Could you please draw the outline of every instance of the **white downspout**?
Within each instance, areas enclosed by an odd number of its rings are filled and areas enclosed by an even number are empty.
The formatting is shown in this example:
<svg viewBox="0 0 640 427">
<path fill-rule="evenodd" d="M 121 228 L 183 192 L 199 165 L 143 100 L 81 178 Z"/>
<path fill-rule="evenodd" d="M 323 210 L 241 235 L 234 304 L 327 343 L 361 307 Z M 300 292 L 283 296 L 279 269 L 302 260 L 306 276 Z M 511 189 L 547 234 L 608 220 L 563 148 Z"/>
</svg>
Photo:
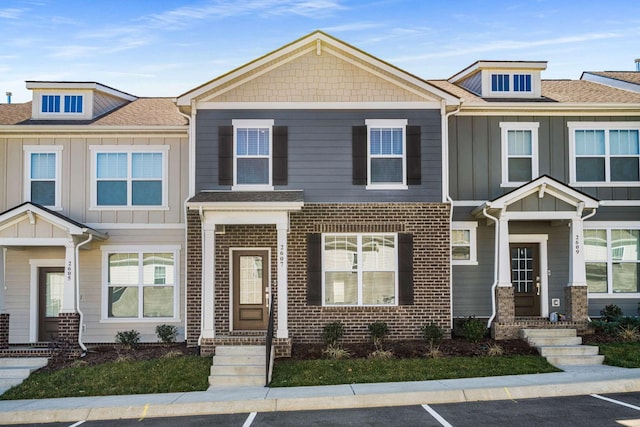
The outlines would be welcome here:
<svg viewBox="0 0 640 427">
<path fill-rule="evenodd" d="M 202 330 L 204 323 L 204 307 L 205 303 L 204 299 L 204 295 L 202 295 L 204 292 L 204 283 L 205 277 L 201 272 L 201 314 L 200 333 L 198 339 L 198 346 L 201 346 L 202 338 Z M 205 237 L 203 215 L 203 207 L 199 205 L 199 210 L 198 210 L 201 226 L 201 259 L 204 255 L 205 245 Z"/>
<path fill-rule="evenodd" d="M 184 232 L 185 237 L 184 240 L 185 244 L 184 253 L 184 265 L 184 300 L 183 311 L 184 319 L 185 341 L 187 340 L 187 308 L 188 300 L 187 296 L 188 276 L 186 271 L 188 267 L 188 210 L 187 203 L 190 198 L 194 196 L 193 192 L 195 191 L 192 182 L 193 180 L 191 176 L 192 170 L 195 174 L 195 168 L 193 165 L 195 164 L 192 146 L 192 136 L 194 133 L 192 117 L 182 112 L 177 108 L 178 113 L 188 121 L 188 147 L 189 155 L 188 159 L 189 181 L 188 195 L 183 204 Z M 199 337 L 198 344 L 200 339 Z"/>
<path fill-rule="evenodd" d="M 487 209 L 488 208 L 484 207 L 482 212 L 485 217 L 490 219 L 494 221 L 495 233 L 494 266 L 494 282 L 491 288 L 492 313 L 487 324 L 487 328 L 490 328 L 493 321 L 496 315 L 496 301 L 495 292 L 497 287 L 498 281 L 498 267 L 499 245 L 499 228 L 498 219 L 492 216 L 487 213 Z"/>
<path fill-rule="evenodd" d="M 75 277 L 74 281 L 75 289 L 75 297 L 76 309 L 80 317 L 79 320 L 79 324 L 78 343 L 83 351 L 81 357 L 85 356 L 87 352 L 87 347 L 82 343 L 83 323 L 83 319 L 84 315 L 80 308 L 80 298 L 79 275 L 79 249 L 86 244 L 90 243 L 93 239 L 93 234 L 89 234 L 88 239 L 78 244 L 75 248 Z M 82 231 L 86 233 L 86 229 Z"/>
<path fill-rule="evenodd" d="M 462 100 L 456 109 L 456 110 L 446 113 L 446 101 L 442 100 L 441 103 L 441 113 L 442 121 L 441 125 L 442 131 L 442 169 L 442 187 L 444 199 L 450 203 L 449 222 L 451 236 L 451 226 L 453 219 L 454 208 L 452 199 L 449 193 L 449 151 L 448 147 L 449 143 L 448 136 L 448 121 L 449 117 L 458 113 L 461 110 Z M 453 278 L 451 260 L 451 251 L 449 251 L 449 307 L 451 307 L 450 326 L 451 330 L 453 327 L 453 283 L 452 285 Z"/>
</svg>

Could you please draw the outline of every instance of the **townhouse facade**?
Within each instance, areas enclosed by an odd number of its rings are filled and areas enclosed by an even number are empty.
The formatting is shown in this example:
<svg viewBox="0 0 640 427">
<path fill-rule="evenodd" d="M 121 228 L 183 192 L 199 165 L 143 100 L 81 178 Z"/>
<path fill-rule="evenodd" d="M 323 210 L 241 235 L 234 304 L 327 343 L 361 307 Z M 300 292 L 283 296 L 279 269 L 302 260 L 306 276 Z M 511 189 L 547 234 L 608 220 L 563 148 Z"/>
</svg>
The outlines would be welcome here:
<svg viewBox="0 0 640 427">
<path fill-rule="evenodd" d="M 574 81 L 542 80 L 546 61 L 479 61 L 446 80 L 424 80 L 318 30 L 174 98 L 140 98 L 94 82 L 27 82 L 34 100 L 26 104 L 0 105 L 0 161 L 4 168 L 0 193 L 0 346 L 18 352 L 56 341 L 76 355 L 90 343 L 112 342 L 117 331 L 137 329 L 146 343 L 156 341 L 154 329 L 159 323 L 178 326 L 181 339 L 207 356 L 219 345 L 264 343 L 269 317 L 273 316 L 276 354 L 287 357 L 293 343 L 319 343 L 323 326 L 339 319 L 345 326 L 345 341 L 367 341 L 370 322 L 387 321 L 393 339 L 419 339 L 421 326 L 435 321 L 449 337 L 456 320 L 474 316 L 485 319 L 496 339 L 514 338 L 520 328 L 531 326 L 584 328 L 604 305 L 615 303 L 633 315 L 639 302 L 640 236 L 640 92 L 584 78 Z M 637 74 L 615 76 L 632 82 Z"/>
</svg>

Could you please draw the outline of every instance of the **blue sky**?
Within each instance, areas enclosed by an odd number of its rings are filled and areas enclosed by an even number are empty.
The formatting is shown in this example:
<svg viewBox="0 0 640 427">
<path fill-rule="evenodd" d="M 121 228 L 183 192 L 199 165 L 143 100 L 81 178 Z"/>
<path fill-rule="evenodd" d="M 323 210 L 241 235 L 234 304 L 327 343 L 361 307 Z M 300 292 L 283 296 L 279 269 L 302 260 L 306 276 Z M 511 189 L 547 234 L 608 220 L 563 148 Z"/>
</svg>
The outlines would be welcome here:
<svg viewBox="0 0 640 427">
<path fill-rule="evenodd" d="M 96 81 L 139 96 L 176 96 L 319 28 L 377 57 L 424 78 L 447 78 L 477 60 L 546 60 L 550 63 L 542 78 L 579 78 L 583 70 L 634 70 L 634 58 L 640 58 L 640 0 L 523 0 L 501 1 L 394 0 L 384 1 L 316 0 L 0 0 L 0 102 L 7 102 L 3 92 L 13 91 L 13 102 L 29 101 L 30 93 L 25 87 L 25 80 Z"/>
</svg>

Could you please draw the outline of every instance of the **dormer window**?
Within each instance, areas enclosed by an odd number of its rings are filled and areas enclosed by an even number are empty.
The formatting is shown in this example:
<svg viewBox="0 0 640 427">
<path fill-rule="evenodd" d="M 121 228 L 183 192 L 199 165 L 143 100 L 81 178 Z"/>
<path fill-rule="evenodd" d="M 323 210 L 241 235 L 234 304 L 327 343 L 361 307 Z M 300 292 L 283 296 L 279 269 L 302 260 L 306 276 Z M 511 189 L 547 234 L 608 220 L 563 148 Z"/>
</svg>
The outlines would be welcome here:
<svg viewBox="0 0 640 427">
<path fill-rule="evenodd" d="M 489 98 L 506 99 L 511 98 L 526 99 L 541 98 L 541 72 L 546 69 L 546 61 L 478 61 L 452 77 L 448 81 L 461 87 L 483 98 Z"/>
<path fill-rule="evenodd" d="M 509 92 L 509 74 L 492 74 L 491 78 L 492 84 L 492 92 Z"/>
<path fill-rule="evenodd" d="M 532 92 L 532 74 L 510 74 L 496 73 L 491 75 L 491 92 L 497 94 L 497 93 L 506 94 L 513 94 L 518 93 L 527 94 Z"/>
<path fill-rule="evenodd" d="M 67 113 L 83 113 L 83 95 L 64 95 L 62 105 L 62 112 Z M 41 113 L 61 113 L 61 95 L 42 95 L 41 102 Z"/>
<path fill-rule="evenodd" d="M 513 88 L 514 92 L 531 92 L 531 74 L 513 74 Z"/>
</svg>

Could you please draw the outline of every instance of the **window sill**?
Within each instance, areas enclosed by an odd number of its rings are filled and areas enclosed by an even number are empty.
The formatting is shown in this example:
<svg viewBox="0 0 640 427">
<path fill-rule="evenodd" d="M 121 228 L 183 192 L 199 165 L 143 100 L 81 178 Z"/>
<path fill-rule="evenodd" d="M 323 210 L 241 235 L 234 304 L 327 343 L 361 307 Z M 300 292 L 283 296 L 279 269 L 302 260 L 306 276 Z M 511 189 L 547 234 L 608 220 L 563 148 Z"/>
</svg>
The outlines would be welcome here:
<svg viewBox="0 0 640 427">
<path fill-rule="evenodd" d="M 149 323 L 170 322 L 179 322 L 182 320 L 178 318 L 169 318 L 155 317 L 153 318 L 103 318 L 99 321 L 104 324 L 111 323 Z"/>
<path fill-rule="evenodd" d="M 640 293 L 588 293 L 588 299 L 636 299 L 640 297 Z"/>
<path fill-rule="evenodd" d="M 371 185 L 371 184 L 366 186 L 366 190 L 408 190 L 408 186 L 406 185 L 389 184 Z"/>
<path fill-rule="evenodd" d="M 237 184 L 232 186 L 231 190 L 234 191 L 274 191 L 274 186 L 270 185 L 239 185 Z"/>
<path fill-rule="evenodd" d="M 622 182 L 590 182 L 592 181 L 584 182 L 578 182 L 572 181 L 568 184 L 573 187 L 640 187 L 640 181 Z"/>
<path fill-rule="evenodd" d="M 121 206 L 91 206 L 88 211 L 168 211 L 170 208 L 167 206 Z"/>
<path fill-rule="evenodd" d="M 355 311 L 363 309 L 369 310 L 372 309 L 379 309 L 394 308 L 398 307 L 398 304 L 387 304 L 385 305 L 323 305 L 321 306 L 323 310 L 342 310 L 346 309 L 350 311 Z"/>
<path fill-rule="evenodd" d="M 531 181 L 527 181 L 529 182 L 504 182 L 500 184 L 500 187 L 503 188 L 516 188 L 526 184 Z"/>
<path fill-rule="evenodd" d="M 451 261 L 451 264 L 454 265 L 472 265 L 477 266 L 478 264 L 478 262 L 473 260 L 467 260 L 465 261 Z"/>
</svg>

